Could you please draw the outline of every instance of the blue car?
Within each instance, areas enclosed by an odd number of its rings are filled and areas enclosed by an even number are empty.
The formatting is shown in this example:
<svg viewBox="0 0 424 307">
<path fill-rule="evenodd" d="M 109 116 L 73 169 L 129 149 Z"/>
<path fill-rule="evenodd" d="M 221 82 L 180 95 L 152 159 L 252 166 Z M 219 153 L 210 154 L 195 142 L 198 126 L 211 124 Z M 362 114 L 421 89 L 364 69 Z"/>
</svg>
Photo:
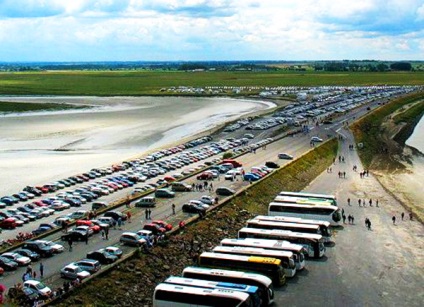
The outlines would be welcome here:
<svg viewBox="0 0 424 307">
<path fill-rule="evenodd" d="M 260 176 L 257 175 L 253 173 L 246 173 L 244 176 L 244 180 L 247 181 L 256 181 L 260 179 Z"/>
</svg>

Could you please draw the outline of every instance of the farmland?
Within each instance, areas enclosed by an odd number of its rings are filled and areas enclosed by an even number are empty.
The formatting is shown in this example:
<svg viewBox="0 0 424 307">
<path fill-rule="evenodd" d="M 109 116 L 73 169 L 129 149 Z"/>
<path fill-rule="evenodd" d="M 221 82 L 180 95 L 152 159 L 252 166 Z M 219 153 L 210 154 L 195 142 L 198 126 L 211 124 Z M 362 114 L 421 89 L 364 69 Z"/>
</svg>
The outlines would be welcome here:
<svg viewBox="0 0 424 307">
<path fill-rule="evenodd" d="M 195 87 L 218 86 L 239 87 L 246 86 L 257 87 L 280 86 L 312 86 L 349 85 L 353 86 L 382 85 L 424 85 L 424 72 L 389 72 L 381 73 L 359 72 L 284 72 L 280 71 L 268 72 L 207 72 L 188 72 L 176 71 L 172 72 L 154 71 L 122 71 L 116 72 L 102 71 L 98 72 L 88 71 L 59 71 L 51 72 L 4 73 L 0 73 L 0 95 L 53 95 L 124 96 L 167 95 L 167 91 L 163 93 L 160 89 L 180 86 Z"/>
</svg>

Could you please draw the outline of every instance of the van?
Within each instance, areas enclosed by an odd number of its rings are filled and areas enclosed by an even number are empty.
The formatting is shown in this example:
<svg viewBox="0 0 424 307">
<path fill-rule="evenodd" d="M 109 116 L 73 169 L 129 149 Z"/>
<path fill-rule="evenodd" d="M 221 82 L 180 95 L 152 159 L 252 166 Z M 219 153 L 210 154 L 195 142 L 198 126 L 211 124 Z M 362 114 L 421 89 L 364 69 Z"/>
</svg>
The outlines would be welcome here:
<svg viewBox="0 0 424 307">
<path fill-rule="evenodd" d="M 160 198 L 171 198 L 175 197 L 175 193 L 174 192 L 167 189 L 159 189 L 155 191 L 155 196 Z"/>
<path fill-rule="evenodd" d="M 155 197 L 149 196 L 147 196 L 142 198 L 135 203 L 135 207 L 155 207 L 156 203 L 156 201 Z"/>
<path fill-rule="evenodd" d="M 185 192 L 190 192 L 192 189 L 193 188 L 189 185 L 182 182 L 173 182 L 171 186 L 172 191 Z"/>
</svg>

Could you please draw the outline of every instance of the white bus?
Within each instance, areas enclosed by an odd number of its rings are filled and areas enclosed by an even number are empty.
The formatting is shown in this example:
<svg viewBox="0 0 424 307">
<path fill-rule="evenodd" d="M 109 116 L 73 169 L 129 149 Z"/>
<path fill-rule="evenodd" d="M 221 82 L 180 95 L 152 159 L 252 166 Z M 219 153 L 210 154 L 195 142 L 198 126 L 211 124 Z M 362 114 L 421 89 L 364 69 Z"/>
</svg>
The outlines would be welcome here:
<svg viewBox="0 0 424 307">
<path fill-rule="evenodd" d="M 250 238 L 254 238 L 280 240 L 286 240 L 293 243 L 303 245 L 308 251 L 308 256 L 318 258 L 323 257 L 325 253 L 325 247 L 323 243 L 323 239 L 321 235 L 295 232 L 284 230 L 272 230 L 268 229 L 248 228 L 246 227 L 239 230 L 238 235 L 239 239 Z"/>
<path fill-rule="evenodd" d="M 333 202 L 333 205 L 337 206 L 337 201 L 335 196 L 334 195 L 324 194 L 311 193 L 303 192 L 297 192 L 285 191 L 280 191 L 279 196 L 297 197 L 306 198 L 318 199 L 327 200 Z"/>
<path fill-rule="evenodd" d="M 293 277 L 296 273 L 296 266 L 294 260 L 293 253 L 289 251 L 268 250 L 260 248 L 252 247 L 242 247 L 216 246 L 211 252 L 217 253 L 221 253 L 241 255 L 245 255 L 265 257 L 280 259 L 285 272 L 286 277 Z"/>
<path fill-rule="evenodd" d="M 332 232 L 330 226 L 330 222 L 319 220 L 306 219 L 297 217 L 279 216 L 271 216 L 259 215 L 254 218 L 254 219 L 266 221 L 279 222 L 289 223 L 310 224 L 319 225 L 321 232 L 321 236 L 322 234 L 325 239 L 327 237 L 330 242 L 330 237 L 332 236 Z"/>
<path fill-rule="evenodd" d="M 221 289 L 228 290 L 237 291 L 249 294 L 253 306 L 258 307 L 262 306 L 261 301 L 260 295 L 260 291 L 258 287 L 251 285 L 233 283 L 218 281 L 214 281 L 195 279 L 183 277 L 175 276 L 169 276 L 164 282 L 164 283 L 203 288 L 214 289 Z"/>
<path fill-rule="evenodd" d="M 247 238 L 245 239 L 224 239 L 220 241 L 221 246 L 231 246 L 252 247 L 261 248 L 269 250 L 274 250 L 289 251 L 293 253 L 293 257 L 298 271 L 303 269 L 305 266 L 305 258 L 304 254 L 308 252 L 302 245 L 298 244 L 294 244 L 288 241 L 275 240 L 265 239 L 255 239 Z"/>
<path fill-rule="evenodd" d="M 216 289 L 209 289 L 185 286 L 162 283 L 156 286 L 153 297 L 153 307 L 171 307 L 216 306 L 251 307 L 252 305 L 249 294 L 241 292 L 228 290 Z"/>
<path fill-rule="evenodd" d="M 332 202 L 328 200 L 318 199 L 306 198 L 298 197 L 280 196 L 276 196 L 274 200 L 274 202 L 293 203 L 297 204 L 314 205 L 334 205 L 333 202 Z"/>
<path fill-rule="evenodd" d="M 274 258 L 262 257 L 244 256 L 228 254 L 220 254 L 208 252 L 203 252 L 199 257 L 199 266 L 224 269 L 232 269 L 263 274 L 269 277 L 276 286 L 283 286 L 286 282 L 285 274 L 280 260 Z"/>
<path fill-rule="evenodd" d="M 331 206 L 323 205 L 325 206 L 313 205 L 302 205 L 289 203 L 270 202 L 268 209 L 268 216 L 281 216 L 296 217 L 308 219 L 313 219 L 325 221 L 329 222 L 333 226 L 337 226 L 339 221 L 341 220 L 341 213 L 339 208 L 335 206 Z"/>
<path fill-rule="evenodd" d="M 252 273 L 248 273 L 240 271 L 224 270 L 218 269 L 214 269 L 199 267 L 187 267 L 182 271 L 182 276 L 187 278 L 226 282 L 231 283 L 245 284 L 252 285 L 258 287 L 263 306 L 271 305 L 274 301 L 274 290 L 272 280 L 266 276 L 261 274 Z"/>
<path fill-rule="evenodd" d="M 321 232 L 319 225 L 309 224 L 303 224 L 279 222 L 269 221 L 265 221 L 256 219 L 252 219 L 247 221 L 247 227 L 251 228 L 274 229 L 291 230 L 289 231 L 300 232 L 305 233 L 318 234 L 322 235 Z"/>
</svg>

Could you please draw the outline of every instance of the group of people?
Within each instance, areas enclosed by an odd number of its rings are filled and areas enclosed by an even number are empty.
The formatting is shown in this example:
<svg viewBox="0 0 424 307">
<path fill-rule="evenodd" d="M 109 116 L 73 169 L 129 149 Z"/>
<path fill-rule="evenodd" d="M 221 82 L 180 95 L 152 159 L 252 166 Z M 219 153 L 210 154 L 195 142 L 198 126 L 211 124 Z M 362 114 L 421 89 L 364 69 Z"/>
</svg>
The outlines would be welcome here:
<svg viewBox="0 0 424 307">
<path fill-rule="evenodd" d="M 151 209 L 146 209 L 145 212 L 145 219 L 147 220 L 151 219 L 151 211 L 152 213 Z"/>
<path fill-rule="evenodd" d="M 209 184 L 206 180 L 204 183 L 197 183 L 199 184 L 193 183 L 192 186 L 192 191 L 207 191 L 212 192 L 213 190 L 213 186 L 212 182 L 210 183 Z"/>
</svg>

